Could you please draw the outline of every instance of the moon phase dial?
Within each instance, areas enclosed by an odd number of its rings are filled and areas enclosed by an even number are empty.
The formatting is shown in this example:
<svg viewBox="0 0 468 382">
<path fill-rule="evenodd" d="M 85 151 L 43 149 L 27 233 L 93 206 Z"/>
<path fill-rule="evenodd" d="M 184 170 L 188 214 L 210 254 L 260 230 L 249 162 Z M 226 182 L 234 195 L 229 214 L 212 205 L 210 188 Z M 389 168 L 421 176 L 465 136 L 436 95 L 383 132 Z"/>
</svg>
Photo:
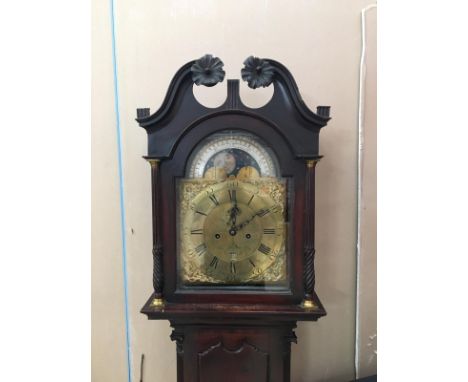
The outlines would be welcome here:
<svg viewBox="0 0 468 382">
<path fill-rule="evenodd" d="M 245 133 L 239 133 L 225 132 L 216 135 L 204 142 L 192 157 L 187 168 L 187 178 L 199 178 L 218 179 L 223 180 L 230 177 L 236 177 L 241 180 L 262 177 L 276 177 L 277 173 L 274 159 L 270 152 L 253 135 Z"/>
</svg>

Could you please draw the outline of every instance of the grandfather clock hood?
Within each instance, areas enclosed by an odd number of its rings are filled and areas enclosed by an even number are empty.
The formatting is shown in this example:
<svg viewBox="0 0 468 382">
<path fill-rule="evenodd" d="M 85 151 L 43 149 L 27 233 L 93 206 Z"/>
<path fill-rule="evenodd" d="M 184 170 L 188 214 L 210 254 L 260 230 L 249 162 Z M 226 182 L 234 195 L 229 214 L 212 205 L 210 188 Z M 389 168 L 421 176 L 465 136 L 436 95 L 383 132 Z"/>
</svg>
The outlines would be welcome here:
<svg viewBox="0 0 468 382">
<path fill-rule="evenodd" d="M 201 121 L 223 115 L 233 115 L 244 116 L 264 121 L 282 135 L 296 157 L 313 159 L 319 157 L 319 133 L 321 128 L 325 126 L 330 119 L 329 115 L 330 107 L 326 106 L 318 106 L 316 113 L 312 112 L 303 101 L 294 78 L 286 67 L 277 61 L 270 59 L 259 59 L 271 72 L 271 81 L 267 85 L 274 84 L 274 93 L 272 99 L 263 107 L 252 109 L 243 104 L 239 95 L 239 79 L 228 80 L 227 98 L 222 106 L 215 108 L 208 108 L 200 104 L 194 96 L 192 89 L 194 84 L 192 71 L 198 60 L 190 61 L 179 69 L 172 80 L 162 105 L 155 113 L 150 114 L 150 108 L 143 108 L 137 109 L 137 122 L 148 132 L 148 157 L 166 158 L 170 157 L 180 138 L 188 131 L 198 126 Z M 254 83 L 248 82 L 250 87 L 266 86 L 260 80 Z M 250 80 L 247 64 L 242 77 Z"/>
</svg>

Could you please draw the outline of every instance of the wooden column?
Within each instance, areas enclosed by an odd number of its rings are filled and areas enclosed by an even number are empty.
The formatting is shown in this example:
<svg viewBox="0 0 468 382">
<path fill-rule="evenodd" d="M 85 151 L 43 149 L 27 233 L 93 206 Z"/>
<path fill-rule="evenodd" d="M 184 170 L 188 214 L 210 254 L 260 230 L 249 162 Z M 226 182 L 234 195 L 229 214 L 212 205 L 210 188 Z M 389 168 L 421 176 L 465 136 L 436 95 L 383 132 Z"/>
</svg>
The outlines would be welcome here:
<svg viewBox="0 0 468 382">
<path fill-rule="evenodd" d="M 313 301 L 315 290 L 315 269 L 314 265 L 315 253 L 315 246 L 314 242 L 315 234 L 315 223 L 314 219 L 315 215 L 315 168 L 319 159 L 306 160 L 306 162 L 305 205 L 305 234 L 304 257 L 304 297 L 303 306 L 306 308 L 314 308 L 317 306 Z"/>
<path fill-rule="evenodd" d="M 161 235 L 160 231 L 161 227 L 160 216 L 160 159 L 147 159 L 151 166 L 152 201 L 152 215 L 153 237 L 153 247 L 152 251 L 153 255 L 153 280 L 154 298 L 152 302 L 152 306 L 160 306 L 164 305 L 163 294 L 163 249 L 161 241 Z"/>
</svg>

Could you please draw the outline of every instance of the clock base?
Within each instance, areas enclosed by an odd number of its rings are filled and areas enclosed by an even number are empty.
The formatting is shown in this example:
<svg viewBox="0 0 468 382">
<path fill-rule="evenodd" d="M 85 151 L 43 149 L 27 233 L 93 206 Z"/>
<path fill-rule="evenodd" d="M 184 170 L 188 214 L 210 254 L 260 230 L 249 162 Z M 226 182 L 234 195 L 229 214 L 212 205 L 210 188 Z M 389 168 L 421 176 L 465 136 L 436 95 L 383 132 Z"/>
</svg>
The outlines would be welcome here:
<svg viewBox="0 0 468 382">
<path fill-rule="evenodd" d="M 170 325 L 174 328 L 170 338 L 176 342 L 177 352 L 177 382 L 212 382 L 216 381 L 231 382 L 290 382 L 290 352 L 291 342 L 296 342 L 296 337 L 293 330 L 296 326 L 295 322 L 270 323 L 266 325 L 257 322 L 245 323 L 240 325 L 233 321 L 229 321 L 223 324 L 212 324 L 208 326 L 198 323 L 188 324 L 173 320 Z"/>
<path fill-rule="evenodd" d="M 297 321 L 314 321 L 327 314 L 318 298 L 315 294 L 313 300 L 313 307 L 309 308 L 302 305 L 275 305 L 195 304 L 179 304 L 165 302 L 164 306 L 154 306 L 152 302 L 155 296 L 151 296 L 141 311 L 152 320 L 169 320 L 173 329 L 171 339 L 176 342 L 177 360 L 177 382 L 211 382 L 215 381 L 232 382 L 290 382 L 290 356 L 291 342 L 298 341 L 294 332 Z"/>
</svg>

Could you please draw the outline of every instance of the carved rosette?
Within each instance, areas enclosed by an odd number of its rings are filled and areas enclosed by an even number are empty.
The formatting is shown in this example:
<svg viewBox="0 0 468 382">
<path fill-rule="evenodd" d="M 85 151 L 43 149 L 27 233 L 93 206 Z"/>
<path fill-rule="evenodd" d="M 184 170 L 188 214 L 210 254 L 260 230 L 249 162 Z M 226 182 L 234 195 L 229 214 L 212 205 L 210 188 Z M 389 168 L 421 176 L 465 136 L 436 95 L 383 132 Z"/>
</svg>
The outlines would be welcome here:
<svg viewBox="0 0 468 382">
<path fill-rule="evenodd" d="M 250 56 L 244 62 L 244 67 L 241 71 L 241 75 L 243 80 L 247 82 L 249 87 L 253 89 L 260 87 L 267 87 L 272 83 L 274 75 L 274 69 L 272 65 L 267 61 L 258 57 Z"/>
<path fill-rule="evenodd" d="M 224 80 L 225 75 L 225 71 L 223 69 L 224 64 L 218 57 L 214 57 L 210 54 L 207 54 L 195 61 L 191 68 L 193 82 L 197 85 L 201 85 L 211 87 Z"/>
</svg>

